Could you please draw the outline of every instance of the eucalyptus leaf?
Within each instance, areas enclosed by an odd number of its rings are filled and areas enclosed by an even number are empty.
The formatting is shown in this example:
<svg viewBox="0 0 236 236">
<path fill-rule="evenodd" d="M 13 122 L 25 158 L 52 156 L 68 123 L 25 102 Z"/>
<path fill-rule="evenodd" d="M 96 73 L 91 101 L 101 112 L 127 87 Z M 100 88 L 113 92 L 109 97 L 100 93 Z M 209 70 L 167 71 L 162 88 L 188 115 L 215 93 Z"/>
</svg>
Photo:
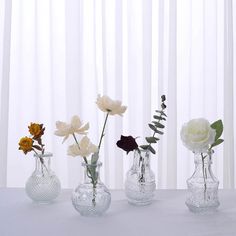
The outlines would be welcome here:
<svg viewBox="0 0 236 236">
<path fill-rule="evenodd" d="M 145 150 L 150 146 L 148 145 L 140 145 L 140 149 L 141 147 L 144 151 Z"/>
<path fill-rule="evenodd" d="M 164 132 L 157 130 L 156 129 L 156 133 L 157 133 L 161 135 L 165 134 L 164 133 Z"/>
<path fill-rule="evenodd" d="M 211 148 L 216 146 L 220 144 L 225 140 L 222 139 L 217 139 L 211 146 Z"/>
<path fill-rule="evenodd" d="M 147 137 L 145 138 L 148 143 L 156 143 L 157 142 L 155 138 L 156 137 Z"/>
<path fill-rule="evenodd" d="M 153 118 L 159 120 L 166 120 L 166 118 L 160 116 L 154 115 Z"/>
<path fill-rule="evenodd" d="M 212 125 L 211 123 L 211 128 L 213 128 L 216 132 L 215 141 L 219 139 L 223 132 L 223 125 L 222 120 L 219 120 L 215 121 Z"/>
<path fill-rule="evenodd" d="M 162 129 L 166 127 L 162 124 L 158 122 L 155 123 L 156 128 L 161 128 Z"/>
<path fill-rule="evenodd" d="M 156 152 L 152 146 L 150 146 L 149 145 L 148 150 L 150 150 L 150 152 L 153 152 L 151 153 L 156 154 Z"/>
<path fill-rule="evenodd" d="M 152 124 L 148 124 L 151 129 L 155 132 L 157 132 L 158 131 L 154 125 Z"/>
<path fill-rule="evenodd" d="M 164 111 L 156 110 L 156 112 L 161 114 L 163 116 L 167 117 L 167 116 Z"/>
</svg>

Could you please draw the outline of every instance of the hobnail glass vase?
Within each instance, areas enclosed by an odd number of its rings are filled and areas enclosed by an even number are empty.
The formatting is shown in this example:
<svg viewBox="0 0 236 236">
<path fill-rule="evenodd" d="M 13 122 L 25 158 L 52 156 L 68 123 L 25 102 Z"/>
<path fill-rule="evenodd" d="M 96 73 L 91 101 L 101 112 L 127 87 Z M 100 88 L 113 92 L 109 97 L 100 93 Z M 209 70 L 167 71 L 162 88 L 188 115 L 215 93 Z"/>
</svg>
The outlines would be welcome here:
<svg viewBox="0 0 236 236">
<path fill-rule="evenodd" d="M 61 185 L 59 179 L 51 169 L 50 167 L 50 163 L 52 155 L 52 153 L 45 153 L 47 154 L 39 155 L 34 154 L 35 160 L 35 169 L 31 176 L 29 178 L 26 183 L 25 189 L 28 196 L 34 201 L 40 203 L 49 203 L 53 201 L 59 194 L 61 190 Z"/>
<path fill-rule="evenodd" d="M 187 205 L 190 211 L 197 213 L 203 213 L 212 212 L 216 210 L 220 204 L 218 198 L 218 190 L 219 182 L 213 174 L 211 166 L 212 164 L 212 157 L 213 151 L 210 151 L 206 153 L 201 153 L 195 154 L 194 158 L 195 166 L 195 170 L 192 176 L 187 180 L 188 194 L 186 201 L 186 205 Z"/>
<path fill-rule="evenodd" d="M 72 203 L 75 209 L 83 216 L 99 216 L 106 212 L 110 205 L 111 201 L 111 195 L 109 191 L 105 185 L 101 182 L 100 177 L 100 168 L 102 165 L 101 161 L 94 164 L 85 163 L 81 163 L 84 169 L 84 175 L 83 182 L 73 191 L 72 196 Z"/>
<path fill-rule="evenodd" d="M 132 165 L 131 169 L 127 172 L 125 184 L 125 193 L 127 197 L 129 203 L 136 205 L 147 205 L 151 203 L 154 197 L 154 195 L 156 187 L 155 180 L 155 176 L 153 172 L 150 167 L 150 151 L 146 150 L 143 150 L 137 151 L 137 149 L 134 153 L 133 165 Z"/>
</svg>

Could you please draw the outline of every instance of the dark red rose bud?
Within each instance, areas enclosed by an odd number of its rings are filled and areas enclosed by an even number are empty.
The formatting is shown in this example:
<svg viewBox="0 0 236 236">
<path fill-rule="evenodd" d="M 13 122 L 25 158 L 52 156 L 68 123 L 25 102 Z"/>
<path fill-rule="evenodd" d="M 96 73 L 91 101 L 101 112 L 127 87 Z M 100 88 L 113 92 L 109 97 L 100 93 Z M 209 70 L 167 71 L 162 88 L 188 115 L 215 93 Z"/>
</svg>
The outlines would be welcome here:
<svg viewBox="0 0 236 236">
<path fill-rule="evenodd" d="M 132 151 L 138 148 L 138 144 L 136 143 L 135 138 L 134 138 L 131 136 L 125 136 L 121 135 L 121 137 L 119 141 L 116 142 L 117 146 L 127 152 L 127 154 L 131 151 Z"/>
</svg>

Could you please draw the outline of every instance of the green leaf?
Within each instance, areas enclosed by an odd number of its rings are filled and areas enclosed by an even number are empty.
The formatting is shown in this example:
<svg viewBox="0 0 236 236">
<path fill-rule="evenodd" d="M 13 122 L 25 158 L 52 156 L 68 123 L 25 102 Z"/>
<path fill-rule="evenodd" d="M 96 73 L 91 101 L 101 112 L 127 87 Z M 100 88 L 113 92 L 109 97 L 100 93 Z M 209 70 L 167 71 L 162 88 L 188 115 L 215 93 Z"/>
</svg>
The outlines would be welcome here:
<svg viewBox="0 0 236 236">
<path fill-rule="evenodd" d="M 154 115 L 153 118 L 159 120 L 165 120 L 166 122 L 166 118 L 160 116 Z"/>
<path fill-rule="evenodd" d="M 98 153 L 94 153 L 93 155 L 92 153 L 91 164 L 96 164 L 99 157 Z"/>
<path fill-rule="evenodd" d="M 217 139 L 211 146 L 211 148 L 216 146 L 220 144 L 225 140 L 222 139 Z"/>
<path fill-rule="evenodd" d="M 161 128 L 162 130 L 165 126 L 162 124 L 158 122 L 155 123 L 156 128 Z"/>
<path fill-rule="evenodd" d="M 167 114 L 166 116 L 165 112 L 158 110 L 156 110 L 156 112 L 161 114 L 163 116 L 167 117 Z"/>
<path fill-rule="evenodd" d="M 164 133 L 164 132 L 157 130 L 156 129 L 156 133 L 157 133 L 161 135 L 165 134 Z"/>
<path fill-rule="evenodd" d="M 155 137 L 147 137 L 145 138 L 148 143 L 156 143 L 157 141 Z"/>
<path fill-rule="evenodd" d="M 153 152 L 151 153 L 156 154 L 156 152 L 152 146 L 150 146 L 149 145 L 148 150 L 150 150 L 150 152 Z"/>
<path fill-rule="evenodd" d="M 149 146 L 150 145 L 140 145 L 140 148 L 144 149 L 142 150 L 147 150 Z"/>
<path fill-rule="evenodd" d="M 148 124 L 151 129 L 155 132 L 157 132 L 158 131 L 154 125 L 152 124 Z"/>
<path fill-rule="evenodd" d="M 223 125 L 222 120 L 219 120 L 215 121 L 212 125 L 211 123 L 211 128 L 215 129 L 216 132 L 215 141 L 219 139 L 223 132 Z"/>
</svg>

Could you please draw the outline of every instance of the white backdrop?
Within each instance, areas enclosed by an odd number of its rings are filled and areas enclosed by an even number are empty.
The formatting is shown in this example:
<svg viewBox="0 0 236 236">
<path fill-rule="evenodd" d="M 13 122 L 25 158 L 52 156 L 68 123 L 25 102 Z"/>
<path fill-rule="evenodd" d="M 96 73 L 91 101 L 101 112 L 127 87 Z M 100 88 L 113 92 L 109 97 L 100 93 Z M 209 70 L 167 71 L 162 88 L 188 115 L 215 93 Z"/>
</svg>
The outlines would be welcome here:
<svg viewBox="0 0 236 236">
<path fill-rule="evenodd" d="M 98 93 L 108 95 L 114 99 L 121 99 L 128 109 L 123 118 L 110 116 L 101 157 L 103 163 L 102 178 L 110 188 L 122 188 L 125 175 L 132 161 L 132 153 L 127 156 L 115 145 L 121 134 L 145 137 L 149 132 L 147 125 L 159 104 L 160 96 L 166 93 L 168 119 L 165 134 L 158 145 L 157 155 L 152 157 L 152 168 L 156 174 L 158 188 L 185 188 L 185 181 L 193 171 L 193 155 L 183 147 L 179 137 L 179 132 L 182 124 L 192 118 L 204 117 L 212 121 L 221 118 L 225 125 L 224 135 L 225 143 L 218 147 L 214 160 L 214 172 L 219 179 L 221 187 L 234 188 L 235 172 L 234 151 L 236 130 L 234 124 L 234 114 L 236 110 L 235 99 L 236 60 L 232 60 L 236 54 L 236 1 L 226 0 L 86 0 L 0 0 L 0 120 L 0 186 L 22 187 L 35 166 L 31 154 L 25 155 L 17 150 L 19 138 L 27 134 L 27 126 L 31 121 L 44 123 L 46 127 L 45 138 L 47 150 L 54 152 L 52 164 L 64 187 L 76 187 L 82 176 L 79 158 L 66 157 L 66 147 L 72 140 L 62 145 L 60 138 L 53 135 L 56 120 L 70 120 L 71 115 L 78 114 L 85 122 L 90 121 L 90 136 L 93 142 L 97 144 L 104 117 L 94 104 Z"/>
</svg>

